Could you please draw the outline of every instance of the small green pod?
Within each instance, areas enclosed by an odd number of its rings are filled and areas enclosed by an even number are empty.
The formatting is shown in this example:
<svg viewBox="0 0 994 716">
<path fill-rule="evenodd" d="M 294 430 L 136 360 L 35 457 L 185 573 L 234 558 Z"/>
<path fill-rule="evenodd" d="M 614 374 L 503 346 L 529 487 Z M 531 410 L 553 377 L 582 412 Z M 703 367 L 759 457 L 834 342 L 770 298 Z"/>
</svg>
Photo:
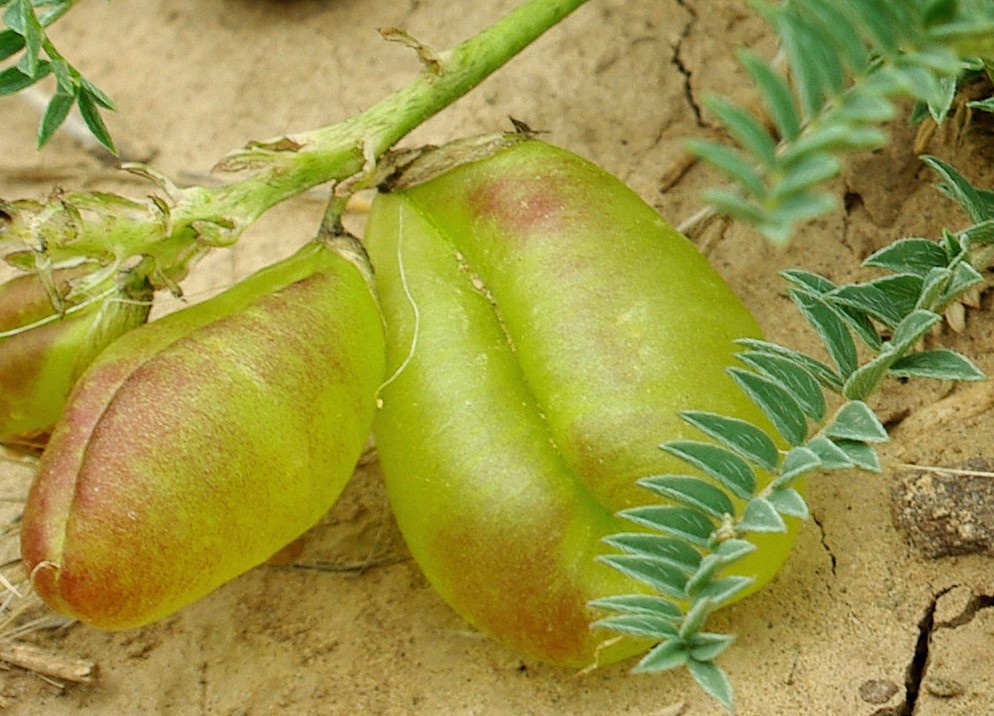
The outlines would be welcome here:
<svg viewBox="0 0 994 716">
<path fill-rule="evenodd" d="M 100 628 L 121 629 L 143 625 L 172 613 L 267 559 L 315 524 L 339 496 L 367 441 L 374 413 L 374 393 L 384 377 L 383 324 L 361 251 L 354 241 L 341 249 L 314 241 L 292 256 L 251 276 L 225 292 L 128 333 L 101 354 L 76 385 L 42 459 L 24 511 L 21 536 L 22 557 L 36 591 L 53 609 Z"/>
<path fill-rule="evenodd" d="M 106 289 L 95 290 L 96 297 L 70 299 L 75 281 L 87 275 L 93 268 L 82 266 L 54 271 L 48 290 L 38 274 L 24 274 L 0 284 L 0 445 L 42 448 L 52 426 L 58 418 L 74 382 L 100 351 L 125 332 L 146 322 L 151 306 L 151 292 L 145 281 L 135 287 L 115 285 L 112 277 Z M 64 304 L 59 310 L 54 306 L 53 299 Z"/>
<path fill-rule="evenodd" d="M 375 198 L 364 241 L 377 270 L 377 286 L 387 327 L 388 376 L 374 430 L 392 508 L 414 557 L 438 592 L 470 623 L 527 656 L 577 668 L 615 660 L 643 650 L 647 644 L 626 640 L 605 645 L 608 635 L 591 632 L 590 599 L 645 590 L 595 558 L 610 551 L 601 539 L 636 527 L 616 516 L 618 510 L 654 501 L 651 494 L 634 484 L 639 477 L 688 469 L 657 448 L 663 441 L 701 437 L 678 418 L 680 410 L 706 410 L 767 424 L 724 370 L 733 363 L 734 339 L 759 336 L 757 322 L 700 253 L 622 183 L 586 160 L 544 143 L 511 137 L 495 153 Z M 738 573 L 755 576 L 757 589 L 778 571 L 793 541 L 794 525 L 789 533 L 757 537 L 764 549 L 740 563 Z"/>
</svg>

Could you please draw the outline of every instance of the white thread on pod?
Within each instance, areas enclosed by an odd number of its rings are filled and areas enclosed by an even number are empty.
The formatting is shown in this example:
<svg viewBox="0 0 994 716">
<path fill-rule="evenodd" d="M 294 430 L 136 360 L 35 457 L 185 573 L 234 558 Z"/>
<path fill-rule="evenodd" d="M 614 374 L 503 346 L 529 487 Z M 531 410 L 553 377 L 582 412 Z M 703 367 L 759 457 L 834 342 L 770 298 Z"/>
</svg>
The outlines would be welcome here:
<svg viewBox="0 0 994 716">
<path fill-rule="evenodd" d="M 97 301 L 107 301 L 112 300 L 115 289 L 112 287 L 99 294 L 90 297 L 80 303 L 67 308 L 60 312 L 55 312 L 31 323 L 4 331 L 0 331 L 0 339 L 8 338 L 20 334 L 57 322 L 84 310 Z"/>
<path fill-rule="evenodd" d="M 404 294 L 414 314 L 414 325 L 413 334 L 408 354 L 391 376 L 386 379 L 376 390 L 376 404 L 379 409 L 383 407 L 381 392 L 398 378 L 407 368 L 415 355 L 420 331 L 420 310 L 414 298 L 407 280 L 402 251 L 402 245 L 404 234 L 404 215 L 405 205 L 401 204 L 398 216 L 398 234 L 396 256 L 399 276 Z"/>
</svg>

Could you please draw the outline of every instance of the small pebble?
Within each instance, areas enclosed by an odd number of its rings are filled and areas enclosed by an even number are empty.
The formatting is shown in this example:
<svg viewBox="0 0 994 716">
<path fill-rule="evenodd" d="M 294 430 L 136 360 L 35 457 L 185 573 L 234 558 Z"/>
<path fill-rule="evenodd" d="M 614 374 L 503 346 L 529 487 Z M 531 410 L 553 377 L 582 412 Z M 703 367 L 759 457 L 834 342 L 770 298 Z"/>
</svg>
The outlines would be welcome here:
<svg viewBox="0 0 994 716">
<path fill-rule="evenodd" d="M 860 685 L 858 692 L 861 699 L 865 702 L 873 704 L 885 704 L 898 692 L 899 688 L 894 682 L 888 680 L 876 679 L 866 681 Z"/>
<path fill-rule="evenodd" d="M 896 477 L 892 494 L 892 515 L 895 526 L 905 535 L 912 547 L 931 558 L 971 554 L 994 554 L 994 479 L 989 475 L 969 475 L 971 471 L 986 473 L 994 472 L 994 465 L 986 459 L 976 458 L 955 466 L 956 472 L 930 471 L 926 468 L 901 474 Z"/>
<path fill-rule="evenodd" d="M 940 698 L 950 699 L 962 695 L 965 691 L 965 687 L 959 682 L 951 679 L 947 679 L 940 677 L 928 677 L 923 682 L 923 687 L 926 692 L 931 695 Z"/>
</svg>

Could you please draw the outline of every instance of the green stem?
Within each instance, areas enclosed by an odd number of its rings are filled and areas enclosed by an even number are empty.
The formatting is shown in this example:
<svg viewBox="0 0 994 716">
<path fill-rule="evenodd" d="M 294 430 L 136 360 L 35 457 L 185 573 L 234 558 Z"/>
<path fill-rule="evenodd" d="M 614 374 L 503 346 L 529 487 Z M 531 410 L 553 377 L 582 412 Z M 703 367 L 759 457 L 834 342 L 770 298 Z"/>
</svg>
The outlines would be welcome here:
<svg viewBox="0 0 994 716">
<path fill-rule="evenodd" d="M 180 190 L 148 168 L 136 168 L 159 181 L 170 201 L 135 202 L 117 197 L 76 192 L 44 205 L 31 202 L 0 202 L 0 253 L 8 258 L 19 253 L 18 265 L 49 265 L 85 257 L 120 264 L 136 256 L 152 256 L 155 273 L 150 277 L 158 287 L 174 285 L 184 277 L 194 262 L 212 247 L 231 245 L 260 216 L 275 205 L 320 184 L 341 181 L 373 169 L 376 161 L 393 145 L 413 129 L 461 97 L 587 0 L 527 0 L 479 34 L 451 49 L 437 54 L 404 36 L 417 49 L 425 66 L 413 81 L 360 114 L 327 127 L 253 144 L 228 156 L 220 166 L 228 170 L 254 170 L 247 178 L 219 188 L 194 187 Z"/>
<path fill-rule="evenodd" d="M 231 156 L 222 166 L 236 168 L 264 161 L 265 167 L 253 177 L 212 192 L 208 207 L 239 223 L 250 223 L 265 211 L 287 198 L 319 184 L 346 179 L 360 172 L 413 129 L 475 87 L 550 28 L 562 20 L 587 0 L 528 0 L 487 29 L 452 49 L 437 55 L 437 62 L 428 62 L 414 81 L 360 114 L 334 125 L 248 148 Z"/>
</svg>

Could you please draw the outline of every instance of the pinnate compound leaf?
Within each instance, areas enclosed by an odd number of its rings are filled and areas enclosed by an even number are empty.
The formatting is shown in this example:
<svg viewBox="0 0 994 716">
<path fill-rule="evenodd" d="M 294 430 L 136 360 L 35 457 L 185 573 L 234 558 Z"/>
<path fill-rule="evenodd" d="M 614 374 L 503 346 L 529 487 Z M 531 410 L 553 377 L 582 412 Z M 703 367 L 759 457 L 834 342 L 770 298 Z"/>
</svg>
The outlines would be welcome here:
<svg viewBox="0 0 994 716">
<path fill-rule="evenodd" d="M 765 194 L 765 188 L 762 178 L 743 153 L 719 143 L 705 140 L 688 140 L 687 145 L 688 150 L 694 154 L 721 169 L 755 196 L 761 196 Z"/>
<path fill-rule="evenodd" d="M 923 155 L 919 158 L 939 175 L 940 179 L 938 186 L 939 190 L 958 203 L 968 214 L 972 222 L 979 223 L 989 219 L 994 219 L 994 208 L 981 192 L 960 174 L 954 167 L 931 155 Z"/>
<path fill-rule="evenodd" d="M 729 216 L 757 226 L 763 226 L 767 219 L 766 212 L 756 203 L 733 191 L 721 189 L 707 189 L 702 194 L 702 198 L 705 202 L 714 206 L 720 211 Z"/>
<path fill-rule="evenodd" d="M 958 233 L 964 242 L 974 246 L 987 245 L 994 243 L 994 219 L 970 226 Z"/>
<path fill-rule="evenodd" d="M 697 550 L 682 540 L 653 533 L 635 532 L 633 533 L 621 533 L 609 536 L 603 539 L 605 543 L 629 554 L 648 556 L 665 563 L 689 575 L 697 570 L 701 562 L 701 555 Z"/>
<path fill-rule="evenodd" d="M 884 146 L 887 142 L 887 136 L 885 132 L 874 127 L 838 122 L 819 127 L 802 135 L 799 139 L 786 147 L 781 154 L 782 161 L 787 162 L 795 161 L 799 158 L 812 153 L 842 153 L 858 150 L 871 150 Z"/>
<path fill-rule="evenodd" d="M 806 502 L 799 492 L 791 488 L 773 489 L 767 498 L 771 505 L 782 515 L 799 518 L 806 521 L 810 515 L 810 511 Z"/>
<path fill-rule="evenodd" d="M 774 470 L 780 457 L 777 448 L 770 437 L 761 429 L 749 422 L 708 412 L 698 411 L 685 411 L 680 414 L 682 419 L 721 443 L 741 456 L 768 471 Z"/>
<path fill-rule="evenodd" d="M 930 115 L 937 125 L 941 125 L 945 120 L 953 104 L 957 91 L 957 78 L 948 76 L 940 78 L 939 85 L 942 91 L 941 96 L 937 96 L 929 99 L 925 104 Z"/>
<path fill-rule="evenodd" d="M 804 118 L 810 118 L 815 116 L 833 87 L 826 75 L 830 69 L 825 63 L 832 63 L 835 58 L 824 52 L 812 52 L 812 48 L 821 48 L 813 29 L 796 14 L 789 12 L 788 8 L 781 6 L 778 12 L 773 13 L 771 18 L 777 30 L 781 44 L 786 54 L 791 74 L 794 79 Z"/>
<path fill-rule="evenodd" d="M 806 289 L 815 294 L 821 296 L 831 292 L 838 287 L 835 283 L 820 275 L 800 269 L 788 269 L 779 273 L 782 277 L 800 288 Z"/>
<path fill-rule="evenodd" d="M 905 317 L 896 328 L 890 342 L 891 349 L 897 352 L 902 353 L 909 351 L 934 325 L 941 321 L 941 316 L 928 310 L 916 309 Z"/>
<path fill-rule="evenodd" d="M 80 82 L 81 90 L 90 96 L 95 103 L 104 109 L 115 110 L 116 108 L 115 104 L 109 96 L 95 84 L 85 78 L 80 77 Z"/>
<path fill-rule="evenodd" d="M 658 640 L 671 639 L 677 637 L 678 629 L 675 623 L 670 619 L 653 614 L 622 614 L 603 618 L 592 623 L 591 628 L 603 628 L 636 637 Z"/>
<path fill-rule="evenodd" d="M 786 358 L 777 355 L 759 352 L 745 352 L 735 355 L 738 359 L 775 381 L 792 395 L 808 417 L 815 422 L 820 422 L 825 416 L 826 406 L 824 394 L 818 382 L 807 369 Z"/>
<path fill-rule="evenodd" d="M 836 112 L 836 117 L 843 122 L 854 124 L 880 124 L 890 121 L 896 113 L 895 107 L 888 99 L 865 92 L 857 92 L 844 96 Z"/>
<path fill-rule="evenodd" d="M 775 145 L 772 138 L 760 122 L 749 113 L 726 99 L 709 95 L 704 101 L 706 108 L 720 120 L 743 149 L 761 161 L 765 165 L 771 167 L 775 164 Z"/>
<path fill-rule="evenodd" d="M 623 574 L 639 582 L 648 586 L 660 594 L 676 599 L 686 599 L 684 587 L 688 577 L 682 572 L 662 561 L 648 558 L 643 555 L 601 555 L 598 559 L 616 569 Z"/>
<path fill-rule="evenodd" d="M 972 101 L 967 103 L 968 107 L 994 113 L 994 97 L 990 97 L 980 100 Z"/>
<path fill-rule="evenodd" d="M 839 439 L 834 441 L 838 447 L 845 452 L 849 459 L 855 467 L 871 472 L 881 473 L 881 467 L 878 455 L 873 447 L 865 442 L 853 440 Z"/>
<path fill-rule="evenodd" d="M 688 639 L 689 652 L 692 659 L 699 661 L 711 661 L 721 655 L 731 644 L 734 640 L 734 636 L 726 634 L 713 633 L 709 632 L 701 632 Z"/>
<path fill-rule="evenodd" d="M 725 492 L 698 477 L 678 475 L 661 475 L 640 479 L 638 483 L 657 494 L 683 505 L 701 510 L 720 520 L 725 515 L 734 515 L 734 506 Z"/>
<path fill-rule="evenodd" d="M 951 298 L 972 287 L 984 283 L 984 277 L 968 261 L 961 261 L 954 266 L 952 270 L 952 276 L 946 289 L 946 297 Z M 985 243 L 989 244 L 994 242 L 994 220 L 985 223 L 992 235 Z M 971 228 L 976 229 L 980 228 L 980 224 Z"/>
<path fill-rule="evenodd" d="M 850 376 L 845 385 L 842 392 L 843 396 L 850 400 L 864 400 L 875 391 L 886 376 L 891 366 L 898 358 L 898 354 L 889 349 L 863 365 Z"/>
<path fill-rule="evenodd" d="M 846 9 L 833 0 L 811 0 L 805 4 L 804 10 L 816 24 L 819 30 L 838 53 L 839 58 L 852 72 L 862 72 L 869 66 L 870 55 L 860 34 L 858 25 L 846 14 Z"/>
<path fill-rule="evenodd" d="M 707 619 L 714 610 L 716 605 L 712 600 L 705 598 L 699 598 L 694 600 L 686 614 L 680 628 L 680 637 L 686 641 L 694 635 L 702 631 Z"/>
<path fill-rule="evenodd" d="M 825 469 L 846 469 L 855 467 L 848 454 L 829 438 L 821 435 L 813 438 L 806 444 L 807 448 L 816 454 L 821 462 L 821 467 Z"/>
<path fill-rule="evenodd" d="M 689 659 L 686 663 L 690 672 L 694 679 L 706 693 L 719 702 L 724 708 L 730 712 L 734 710 L 734 701 L 733 690 L 728 676 L 722 669 L 712 662 Z"/>
<path fill-rule="evenodd" d="M 942 235 L 943 237 L 941 242 L 950 256 L 955 256 L 958 252 L 967 250 L 965 249 L 959 236 L 943 228 Z"/>
<path fill-rule="evenodd" d="M 843 381 L 835 371 L 827 365 L 811 357 L 797 351 L 766 341 L 754 339 L 737 339 L 736 344 L 757 352 L 763 352 L 781 356 L 789 359 L 810 372 L 826 389 L 838 392 L 843 387 Z"/>
<path fill-rule="evenodd" d="M 58 128 L 64 121 L 75 102 L 75 95 L 57 92 L 50 100 L 39 127 L 37 138 L 38 145 L 41 146 L 48 142 Z"/>
<path fill-rule="evenodd" d="M 933 269 L 946 267 L 949 260 L 947 253 L 936 241 L 920 238 L 904 238 L 896 241 L 873 254 L 863 262 L 865 266 L 877 267 L 887 269 L 897 273 L 912 273 L 923 278 L 929 274 Z"/>
<path fill-rule="evenodd" d="M 715 528 L 713 521 L 699 511 L 690 508 L 661 505 L 647 505 L 647 506 L 625 509 L 618 513 L 621 517 L 671 536 L 705 548 L 711 533 Z"/>
<path fill-rule="evenodd" d="M 904 377 L 919 377 L 945 380 L 962 381 L 975 381 L 984 380 L 985 376 L 967 357 L 959 353 L 948 349 L 940 348 L 907 355 L 894 362 L 890 368 L 890 373 L 895 376 Z"/>
<path fill-rule="evenodd" d="M 727 563 L 735 561 L 757 550 L 756 544 L 742 539 L 732 538 L 721 541 L 713 548 L 713 552 L 720 557 Z"/>
<path fill-rule="evenodd" d="M 746 505 L 741 522 L 739 524 L 739 529 L 744 532 L 775 533 L 786 532 L 788 527 L 774 505 L 766 499 L 757 497 L 753 499 Z"/>
<path fill-rule="evenodd" d="M 868 315 L 853 307 L 835 303 L 840 315 L 849 325 L 860 339 L 874 352 L 880 351 L 883 346 L 883 339 Z"/>
<path fill-rule="evenodd" d="M 972 246 L 988 245 L 994 243 L 994 219 L 975 224 L 959 232 L 958 236 L 965 242 Z"/>
<path fill-rule="evenodd" d="M 591 608 L 624 614 L 643 614 L 666 618 L 675 623 L 679 622 L 683 616 L 682 610 L 670 600 L 657 595 L 641 594 L 611 596 L 594 600 L 588 603 Z"/>
<path fill-rule="evenodd" d="M 0 33 L 0 61 L 23 50 L 23 55 L 18 63 L 0 72 L 0 95 L 9 95 L 20 91 L 50 74 L 54 74 L 57 81 L 57 88 L 45 111 L 37 133 L 36 142 L 39 149 L 48 142 L 64 121 L 74 104 L 78 105 L 82 117 L 93 136 L 111 152 L 116 153 L 109 133 L 98 108 L 113 109 L 113 103 L 105 93 L 84 77 L 57 52 L 48 39 L 44 28 L 54 22 L 72 7 L 73 2 L 50 0 L 8 0 L 2 19 L 8 29 Z M 48 59 L 42 57 L 43 49 Z"/>
<path fill-rule="evenodd" d="M 47 74 L 47 69 L 49 66 L 46 62 L 40 76 L 33 76 L 25 73 L 19 68 L 15 66 L 7 68 L 0 72 L 0 96 L 12 95 L 32 85 Z"/>
<path fill-rule="evenodd" d="M 886 430 L 872 409 L 865 403 L 861 401 L 849 401 L 838 410 L 834 419 L 823 431 L 825 435 L 833 438 L 855 440 L 866 442 L 885 442 L 889 439 Z"/>
<path fill-rule="evenodd" d="M 742 576 L 731 576 L 712 581 L 700 587 L 693 596 L 697 599 L 707 599 L 715 605 L 720 605 L 732 599 L 754 583 L 754 579 Z"/>
<path fill-rule="evenodd" d="M 712 477 L 742 499 L 748 499 L 756 492 L 756 476 L 749 464 L 735 453 L 721 446 L 710 443 L 688 440 L 666 442 L 660 447 L 665 451 L 696 467 Z"/>
<path fill-rule="evenodd" d="M 116 155 L 117 151 L 109 132 L 100 114 L 99 104 L 90 93 L 82 91 L 77 94 L 78 105 L 82 118 L 92 134 L 107 150 Z"/>
<path fill-rule="evenodd" d="M 841 162 L 832 155 L 818 152 L 805 155 L 782 167 L 784 175 L 771 192 L 771 197 L 783 201 L 788 197 L 806 192 L 836 176 L 841 170 Z M 818 214 L 811 211 L 798 212 L 797 218 L 812 218 Z M 823 205 L 820 198 L 814 205 L 814 212 L 821 212 Z M 835 203 L 834 197 L 830 202 Z"/>
<path fill-rule="evenodd" d="M 953 276 L 953 271 L 948 268 L 933 268 L 925 275 L 921 292 L 918 298 L 915 308 L 924 308 L 943 305 Z"/>
<path fill-rule="evenodd" d="M 696 596 L 698 592 L 712 582 L 715 575 L 725 565 L 725 561 L 720 557 L 712 553 L 705 555 L 697 571 L 690 576 L 685 586 L 686 593 L 691 597 Z"/>
<path fill-rule="evenodd" d="M 713 112 L 728 129 L 760 174 L 742 182 L 740 171 L 734 178 L 751 200 L 726 198 L 724 203 L 774 241 L 786 244 L 797 222 L 829 208 L 830 202 L 812 189 L 835 173 L 834 167 L 846 153 L 883 146 L 889 138 L 880 125 L 895 116 L 894 94 L 918 99 L 939 119 L 947 113 L 958 81 L 970 57 L 989 57 L 994 50 L 990 28 L 994 27 L 987 2 L 955 2 L 956 12 L 933 23 L 922 18 L 942 16 L 934 8 L 954 5 L 952 0 L 922 2 L 802 0 L 780 3 L 757 0 L 750 5 L 775 28 L 787 67 L 783 73 L 750 52 L 740 51 L 739 58 L 760 95 L 780 141 L 769 149 L 774 137 L 738 107 L 724 108 L 712 99 Z M 765 197 L 754 190 L 759 184 L 768 188 Z"/>
<path fill-rule="evenodd" d="M 821 461 L 817 454 L 805 446 L 796 446 L 789 451 L 784 458 L 778 478 L 778 484 L 781 480 L 792 481 L 797 479 L 806 473 L 821 468 Z"/>
<path fill-rule="evenodd" d="M 781 272 L 782 276 L 803 290 L 806 290 L 822 299 L 838 312 L 838 316 L 856 332 L 863 342 L 873 350 L 877 351 L 881 348 L 882 340 L 869 317 L 858 305 L 850 305 L 845 301 L 836 299 L 835 294 L 839 291 L 849 287 L 839 287 L 824 277 L 808 272 L 796 269 L 791 269 Z M 842 325 L 843 331 L 846 326 Z"/>
<path fill-rule="evenodd" d="M 683 642 L 678 639 L 670 639 L 662 642 L 648 652 L 633 669 L 633 673 L 654 673 L 672 670 L 683 667 L 689 663 L 689 653 Z"/>
<path fill-rule="evenodd" d="M 804 442 L 808 431 L 803 409 L 791 394 L 772 379 L 731 366 L 727 371 L 750 398 L 768 417 L 780 435 L 792 445 L 798 445 Z"/>
<path fill-rule="evenodd" d="M 857 309 L 868 314 L 891 328 L 895 328 L 905 316 L 914 310 L 922 289 L 923 279 L 915 274 L 896 274 L 865 283 L 853 284 L 837 288 L 831 294 L 832 303 L 840 303 Z"/>
<path fill-rule="evenodd" d="M 855 344 L 842 316 L 821 297 L 807 291 L 793 289 L 788 292 L 805 318 L 817 332 L 823 341 L 839 372 L 843 377 L 847 377 L 858 368 L 858 358 Z"/>
<path fill-rule="evenodd" d="M 44 32 L 34 10 L 32 3 L 27 0 L 15 0 L 3 15 L 3 25 L 23 36 L 25 44 L 25 55 L 21 62 L 24 73 L 36 78 L 39 61 L 39 56 L 44 38 Z"/>
<path fill-rule="evenodd" d="M 837 198 L 833 195 L 826 192 L 796 190 L 789 194 L 783 195 L 777 193 L 771 194 L 769 199 L 773 204 L 773 209 L 769 218 L 770 223 L 788 233 L 793 225 L 816 217 L 832 211 L 838 204 Z M 794 176 L 788 175 L 787 180 L 793 180 Z"/>
<path fill-rule="evenodd" d="M 983 283 L 985 278 L 971 265 L 964 261 L 955 265 L 952 271 L 952 275 L 946 288 L 945 295 L 948 299 L 956 296 L 972 287 Z M 994 229 L 994 221 L 991 221 L 991 228 Z"/>
<path fill-rule="evenodd" d="M 754 83 L 760 90 L 766 107 L 781 137 L 793 141 L 800 133 L 802 123 L 788 84 L 770 65 L 753 52 L 740 50 L 738 54 L 739 59 L 752 78 Z"/>
<path fill-rule="evenodd" d="M 25 45 L 23 36 L 9 29 L 0 32 L 0 61 L 4 60 L 22 50 Z"/>
</svg>

